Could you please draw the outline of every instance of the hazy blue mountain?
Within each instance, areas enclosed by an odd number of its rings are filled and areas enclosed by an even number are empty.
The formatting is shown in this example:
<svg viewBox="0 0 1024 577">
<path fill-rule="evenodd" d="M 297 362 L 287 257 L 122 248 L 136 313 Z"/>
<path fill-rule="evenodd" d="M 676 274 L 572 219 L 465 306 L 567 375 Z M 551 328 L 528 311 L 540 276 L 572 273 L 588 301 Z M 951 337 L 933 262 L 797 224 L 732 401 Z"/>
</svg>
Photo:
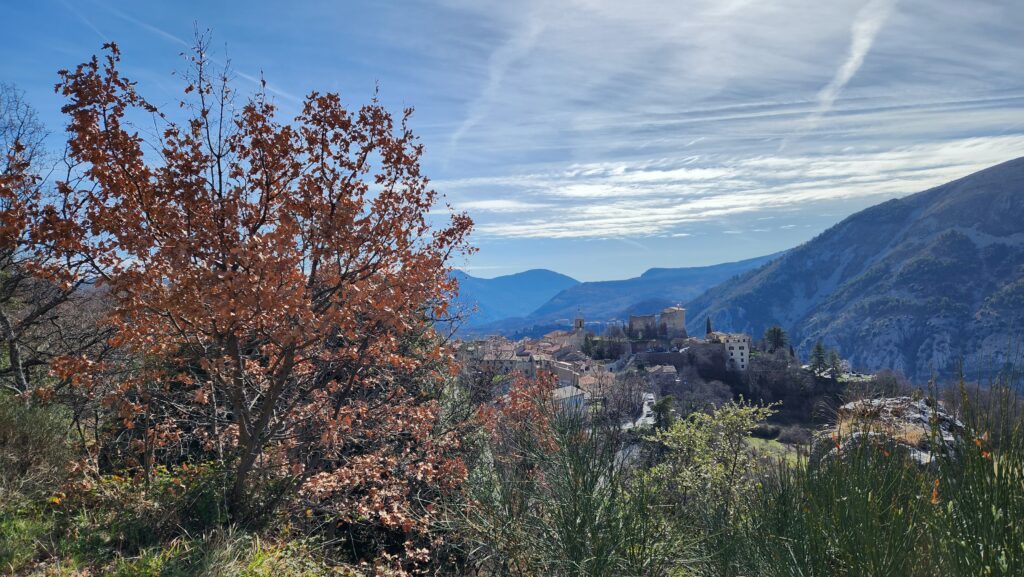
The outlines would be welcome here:
<svg viewBox="0 0 1024 577">
<path fill-rule="evenodd" d="M 467 326 L 475 326 L 511 317 L 521 317 L 528 314 L 564 289 L 579 284 L 579 281 L 565 275 L 545 269 L 534 269 L 519 273 L 487 279 L 475 277 L 458 270 L 453 273 L 460 285 L 460 291 L 456 302 L 461 308 L 469 310 L 474 309 L 468 320 Z"/>
<path fill-rule="evenodd" d="M 681 304 L 697 296 L 706 290 L 730 278 L 766 263 L 777 255 L 770 255 L 741 261 L 701 267 L 671 268 L 652 268 L 637 277 L 622 280 L 583 282 L 563 290 L 530 314 L 528 319 L 540 322 L 574 317 L 578 308 L 587 320 L 602 321 L 625 318 L 632 313 L 655 313 L 667 306 Z"/>
<path fill-rule="evenodd" d="M 775 322 L 783 326 L 804 354 L 819 340 L 835 347 L 857 367 L 871 369 L 894 368 L 921 382 L 934 374 L 949 375 L 963 358 L 969 372 L 998 369 L 1006 360 L 1020 362 L 1016 351 L 1024 328 L 1024 161 L 1022 157 L 923 192 L 880 204 L 853 215 L 780 258 L 710 290 L 687 304 L 691 331 L 702 331 L 708 314 L 717 329 L 743 331 L 759 336 Z"/>
<path fill-rule="evenodd" d="M 660 311 L 664 307 L 685 302 L 711 287 L 739 274 L 761 265 L 779 255 L 772 255 L 737 262 L 701 267 L 650 269 L 638 277 L 620 280 L 577 283 L 561 291 L 528 314 L 476 324 L 473 331 L 481 333 L 518 334 L 537 334 L 567 325 L 579 310 L 588 322 L 602 322 L 625 319 L 632 313 L 648 314 Z"/>
</svg>

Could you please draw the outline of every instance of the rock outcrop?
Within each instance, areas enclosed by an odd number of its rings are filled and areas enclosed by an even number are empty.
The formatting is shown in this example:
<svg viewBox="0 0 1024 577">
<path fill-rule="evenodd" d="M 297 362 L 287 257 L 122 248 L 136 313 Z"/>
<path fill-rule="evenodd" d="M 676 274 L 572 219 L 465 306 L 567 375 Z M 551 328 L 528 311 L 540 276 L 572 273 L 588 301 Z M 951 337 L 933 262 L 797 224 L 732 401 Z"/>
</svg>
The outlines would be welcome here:
<svg viewBox="0 0 1024 577">
<path fill-rule="evenodd" d="M 846 453 L 864 443 L 870 442 L 886 448 L 905 452 L 909 458 L 923 465 L 931 463 L 936 456 L 944 454 L 955 447 L 964 430 L 963 423 L 951 415 L 937 402 L 909 397 L 866 399 L 845 404 L 838 410 L 835 428 L 817 438 L 812 454 L 820 457 Z"/>
</svg>

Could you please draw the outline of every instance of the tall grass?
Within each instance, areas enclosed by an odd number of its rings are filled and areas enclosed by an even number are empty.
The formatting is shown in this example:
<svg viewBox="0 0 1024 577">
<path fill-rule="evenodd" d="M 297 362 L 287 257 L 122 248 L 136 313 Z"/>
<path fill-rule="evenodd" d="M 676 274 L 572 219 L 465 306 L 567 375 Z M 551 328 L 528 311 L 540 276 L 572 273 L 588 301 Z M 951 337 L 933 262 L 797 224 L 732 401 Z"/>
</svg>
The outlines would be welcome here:
<svg viewBox="0 0 1024 577">
<path fill-rule="evenodd" d="M 1002 576 L 1024 576 L 1024 421 L 1021 417 L 1021 399 L 1011 387 L 999 386 L 972 397 L 961 384 L 961 410 L 966 426 L 966 432 L 954 459 L 941 460 L 939 492 L 942 504 L 935 520 L 936 547 L 947 570 L 957 575 Z"/>
<path fill-rule="evenodd" d="M 803 459 L 796 467 L 781 464 L 767 476 L 752 498 L 747 536 L 750 565 L 761 575 L 804 577 L 847 576 L 867 577 L 933 575 L 927 556 L 927 530 L 931 504 L 927 494 L 926 475 L 901 454 L 869 442 L 855 444 L 846 454 L 813 463 Z"/>
<path fill-rule="evenodd" d="M 462 518 L 458 530 L 472 545 L 472 555 L 490 575 L 527 576 L 661 576 L 684 563 L 688 549 L 685 541 L 668 529 L 661 516 L 653 513 L 656 502 L 650 485 L 634 473 L 617 427 L 593 419 L 584 411 L 552 411 L 545 420 L 551 425 L 542 429 L 529 427 L 509 435 L 500 447 L 492 445 L 471 476 L 469 512 Z"/>
<path fill-rule="evenodd" d="M 761 483 L 748 500 L 741 550 L 749 574 L 792 577 L 977 576 L 1024 576 L 1024 435 L 1018 395 L 1010 386 L 999 384 L 969 396 L 963 387 L 958 411 L 965 429 L 952 444 L 944 444 L 934 430 L 931 442 L 934 460 L 925 466 L 910 458 L 898 445 L 882 435 L 861 434 L 857 443 L 837 439 L 843 450 L 834 449 L 821 459 L 803 459 L 794 466 L 780 463 L 765 474 Z"/>
<path fill-rule="evenodd" d="M 0 497 L 6 492 L 32 494 L 52 488 L 65 477 L 72 454 L 67 441 L 67 433 L 70 426 L 69 419 L 59 407 L 42 407 L 26 404 L 23 400 L 0 391 Z"/>
<path fill-rule="evenodd" d="M 695 418 L 676 427 L 685 443 L 673 443 L 666 432 L 651 455 L 637 448 L 644 443 L 598 413 L 568 410 L 547 412 L 536 423 L 510 419 L 497 435 L 484 435 L 456 521 L 437 537 L 458 547 L 468 566 L 490 576 L 783 577 L 1024 577 L 1024 422 L 1021 397 L 1012 386 L 998 383 L 985 388 L 960 387 L 946 403 L 964 425 L 952 443 L 944 441 L 934 425 L 925 445 L 933 451 L 931 463 L 921 465 L 882 428 L 862 423 L 857 437 L 822 437 L 813 456 L 767 464 L 749 457 L 745 437 L 749 423 L 728 427 L 726 418 Z M 118 575 L 237 575 L 274 576 L 370 573 L 374 568 L 329 564 L 330 555 L 313 542 L 292 536 L 286 522 L 278 535 L 257 536 L 213 527 L 222 525 L 215 497 L 218 471 L 195 465 L 188 476 L 167 472 L 142 485 L 113 475 L 97 478 L 89 491 L 52 503 L 68 455 L 66 424 L 60 413 L 0 397 L 0 574 L 36 575 L 84 572 Z M 727 443 L 722 430 L 732 430 L 738 442 Z M 840 435 L 854 431 L 844 421 Z"/>
</svg>

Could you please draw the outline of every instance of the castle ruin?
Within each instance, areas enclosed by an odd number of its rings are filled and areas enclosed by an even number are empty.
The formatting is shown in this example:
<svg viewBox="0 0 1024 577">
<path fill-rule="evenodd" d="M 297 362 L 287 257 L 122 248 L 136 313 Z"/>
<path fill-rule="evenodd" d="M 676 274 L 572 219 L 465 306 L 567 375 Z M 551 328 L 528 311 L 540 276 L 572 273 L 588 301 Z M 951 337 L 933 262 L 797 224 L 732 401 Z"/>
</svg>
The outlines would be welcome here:
<svg viewBox="0 0 1024 577">
<path fill-rule="evenodd" d="M 679 339 L 687 337 L 686 324 L 686 312 L 684 308 L 677 306 L 671 306 L 662 310 L 660 315 L 629 315 L 627 336 L 632 339 Z"/>
</svg>

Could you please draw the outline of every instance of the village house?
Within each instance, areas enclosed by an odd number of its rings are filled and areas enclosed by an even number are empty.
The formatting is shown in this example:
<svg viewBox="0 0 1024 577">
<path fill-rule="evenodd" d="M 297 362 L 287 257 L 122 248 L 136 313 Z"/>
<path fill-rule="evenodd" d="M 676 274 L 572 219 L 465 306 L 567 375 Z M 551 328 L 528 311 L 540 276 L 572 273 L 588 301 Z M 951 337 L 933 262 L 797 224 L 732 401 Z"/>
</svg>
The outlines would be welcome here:
<svg viewBox="0 0 1024 577">
<path fill-rule="evenodd" d="M 724 348 L 727 367 L 731 370 L 736 370 L 745 371 L 749 364 L 750 352 L 752 344 L 752 338 L 748 334 L 738 333 L 711 332 L 706 335 L 706 342 L 719 344 Z"/>
</svg>

